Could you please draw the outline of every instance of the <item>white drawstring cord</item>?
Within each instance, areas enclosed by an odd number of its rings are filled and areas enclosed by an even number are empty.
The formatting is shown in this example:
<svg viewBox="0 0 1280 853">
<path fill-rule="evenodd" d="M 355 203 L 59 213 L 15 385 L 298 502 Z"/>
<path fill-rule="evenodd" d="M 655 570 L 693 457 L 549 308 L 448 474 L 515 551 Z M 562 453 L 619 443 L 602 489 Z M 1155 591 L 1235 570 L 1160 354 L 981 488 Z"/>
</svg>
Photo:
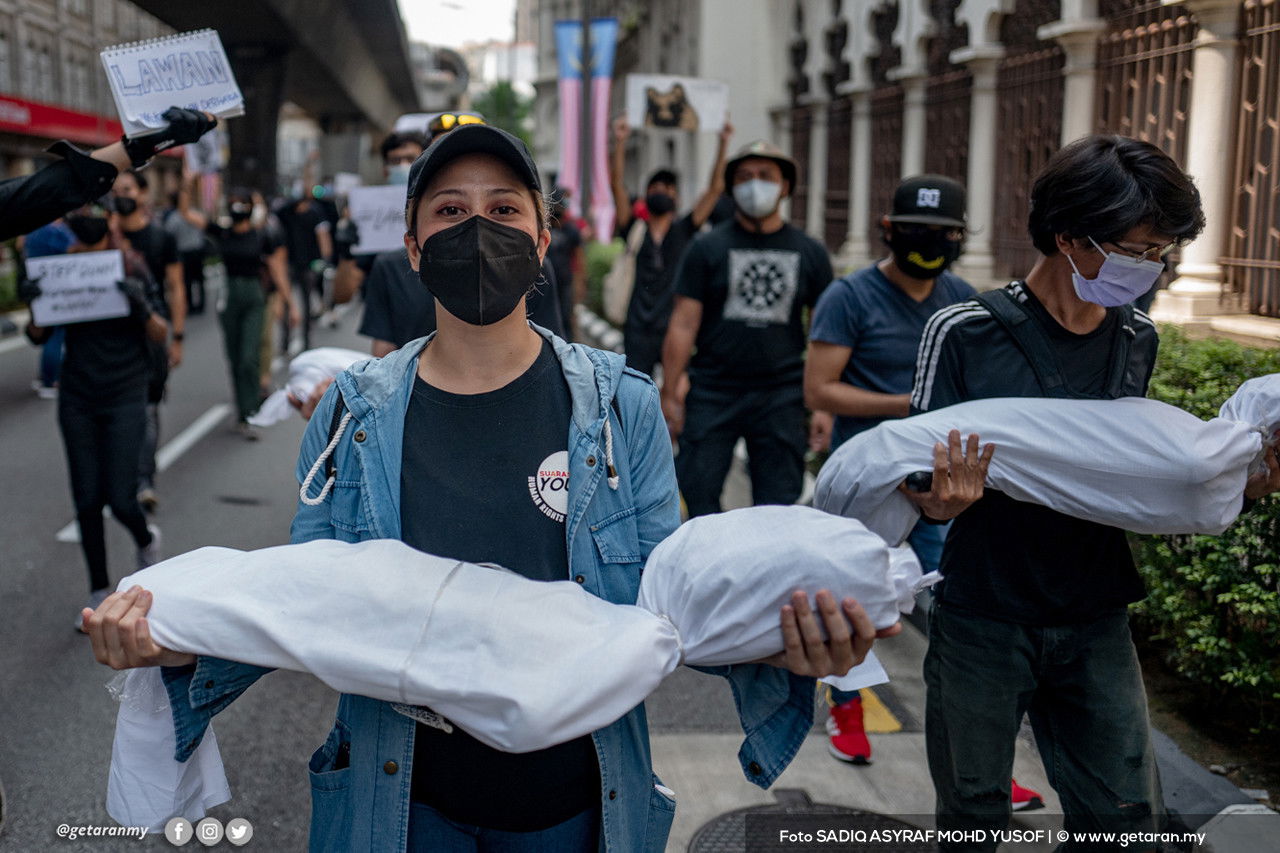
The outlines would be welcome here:
<svg viewBox="0 0 1280 853">
<path fill-rule="evenodd" d="M 313 498 L 308 495 L 309 489 L 314 479 L 326 461 L 334 451 L 352 417 L 352 412 L 347 412 L 342 418 L 331 441 L 314 463 L 303 482 L 300 489 L 299 496 L 301 501 L 308 506 L 316 506 L 322 504 L 333 487 L 337 476 L 330 476 L 317 497 Z"/>
<path fill-rule="evenodd" d="M 605 461 L 607 473 L 607 480 L 609 488 L 616 491 L 619 487 L 620 479 L 614 463 L 613 444 L 613 436 L 607 412 L 604 423 L 605 455 Z"/>
</svg>

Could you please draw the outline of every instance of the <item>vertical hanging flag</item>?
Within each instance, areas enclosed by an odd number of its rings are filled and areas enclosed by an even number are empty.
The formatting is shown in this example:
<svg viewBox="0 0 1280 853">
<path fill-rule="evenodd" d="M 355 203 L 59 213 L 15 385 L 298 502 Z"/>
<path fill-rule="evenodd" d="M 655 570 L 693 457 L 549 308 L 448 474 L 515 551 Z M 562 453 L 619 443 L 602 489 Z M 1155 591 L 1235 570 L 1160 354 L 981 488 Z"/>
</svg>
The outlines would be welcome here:
<svg viewBox="0 0 1280 853">
<path fill-rule="evenodd" d="M 617 18 L 596 18 L 591 21 L 590 43 L 592 54 L 590 69 L 591 87 L 591 189 L 590 220 L 598 239 L 605 241 L 611 239 L 614 228 L 615 210 L 610 187 L 608 163 L 608 148 L 611 80 L 613 73 L 618 31 Z"/>
<path fill-rule="evenodd" d="M 559 166 L 557 182 L 560 188 L 569 191 L 569 209 L 575 217 L 583 214 L 581 202 L 581 116 L 583 75 L 582 54 L 582 26 L 579 20 L 560 20 L 555 22 L 555 36 L 558 64 L 559 120 Z"/>
<path fill-rule="evenodd" d="M 560 154 L 558 180 L 560 187 L 570 192 L 569 207 L 571 212 L 590 221 L 599 239 L 607 241 L 613 234 L 614 208 L 609 186 L 608 157 L 609 99 L 618 29 L 617 18 L 596 18 L 591 21 L 590 45 L 592 54 L 590 63 L 584 63 L 582 53 L 582 24 L 580 20 L 560 20 L 555 23 L 559 78 L 560 118 Z M 583 200 L 581 191 L 582 153 L 589 144 L 591 171 L 591 200 Z M 590 139 L 582 139 L 582 87 L 589 84 L 591 89 Z"/>
</svg>

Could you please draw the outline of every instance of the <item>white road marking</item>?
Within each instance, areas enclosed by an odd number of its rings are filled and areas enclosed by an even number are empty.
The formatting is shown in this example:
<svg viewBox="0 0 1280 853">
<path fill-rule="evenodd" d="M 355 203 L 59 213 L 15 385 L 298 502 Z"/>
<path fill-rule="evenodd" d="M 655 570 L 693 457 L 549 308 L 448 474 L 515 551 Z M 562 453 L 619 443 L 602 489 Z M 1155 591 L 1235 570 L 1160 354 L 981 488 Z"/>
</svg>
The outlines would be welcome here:
<svg viewBox="0 0 1280 853">
<path fill-rule="evenodd" d="M 157 473 L 166 470 L 224 420 L 232 411 L 231 404 L 221 403 L 212 407 L 201 415 L 185 429 L 162 447 L 156 454 Z M 77 522 L 74 519 L 55 534 L 56 541 L 66 543 L 80 543 L 80 536 Z M 110 514 L 109 509 L 103 512 L 105 516 Z"/>
</svg>

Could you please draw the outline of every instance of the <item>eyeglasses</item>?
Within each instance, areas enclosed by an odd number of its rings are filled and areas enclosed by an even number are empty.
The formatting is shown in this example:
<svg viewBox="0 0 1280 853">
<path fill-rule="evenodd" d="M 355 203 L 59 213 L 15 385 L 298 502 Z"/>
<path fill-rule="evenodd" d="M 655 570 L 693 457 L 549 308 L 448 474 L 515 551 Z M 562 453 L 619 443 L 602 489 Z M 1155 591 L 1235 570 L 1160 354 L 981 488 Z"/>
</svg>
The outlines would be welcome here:
<svg viewBox="0 0 1280 853">
<path fill-rule="evenodd" d="M 428 126 L 428 132 L 433 135 L 449 131 L 458 126 L 476 124 L 482 125 L 486 124 L 485 119 L 480 115 L 465 113 L 441 113 L 432 119 Z"/>
<path fill-rule="evenodd" d="M 1104 241 L 1116 248 L 1121 255 L 1141 261 L 1156 260 L 1162 260 L 1179 245 L 1177 240 L 1161 246 L 1152 246 L 1145 250 L 1137 250 L 1129 248 L 1113 241 Z"/>
</svg>

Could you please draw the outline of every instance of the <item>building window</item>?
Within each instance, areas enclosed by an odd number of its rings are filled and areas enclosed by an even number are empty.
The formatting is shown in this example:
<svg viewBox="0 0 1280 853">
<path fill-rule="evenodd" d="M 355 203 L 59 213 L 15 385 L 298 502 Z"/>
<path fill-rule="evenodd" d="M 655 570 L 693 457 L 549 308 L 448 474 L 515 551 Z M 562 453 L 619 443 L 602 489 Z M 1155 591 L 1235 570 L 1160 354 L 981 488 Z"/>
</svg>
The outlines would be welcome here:
<svg viewBox="0 0 1280 853">
<path fill-rule="evenodd" d="M 11 62 L 10 53 L 10 45 L 7 33 L 0 31 L 0 91 L 10 91 L 11 72 L 10 67 Z"/>
</svg>

